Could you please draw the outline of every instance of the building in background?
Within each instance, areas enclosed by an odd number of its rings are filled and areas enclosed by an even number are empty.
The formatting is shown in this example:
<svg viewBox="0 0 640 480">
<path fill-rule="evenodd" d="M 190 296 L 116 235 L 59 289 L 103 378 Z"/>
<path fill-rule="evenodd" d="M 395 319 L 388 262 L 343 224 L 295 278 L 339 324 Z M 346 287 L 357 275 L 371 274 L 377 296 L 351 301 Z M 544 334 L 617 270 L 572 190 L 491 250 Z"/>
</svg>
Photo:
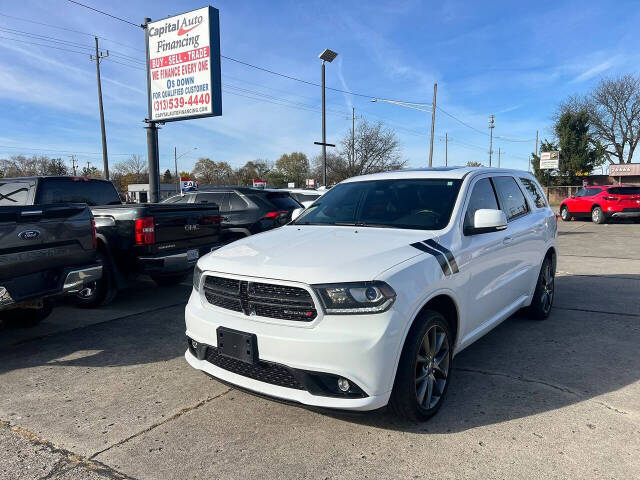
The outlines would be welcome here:
<svg viewBox="0 0 640 480">
<path fill-rule="evenodd" d="M 149 199 L 149 184 L 129 184 L 125 202 L 130 203 L 148 203 Z M 159 200 L 161 201 L 172 196 L 177 194 L 176 189 L 177 189 L 176 184 L 159 184 Z"/>
</svg>

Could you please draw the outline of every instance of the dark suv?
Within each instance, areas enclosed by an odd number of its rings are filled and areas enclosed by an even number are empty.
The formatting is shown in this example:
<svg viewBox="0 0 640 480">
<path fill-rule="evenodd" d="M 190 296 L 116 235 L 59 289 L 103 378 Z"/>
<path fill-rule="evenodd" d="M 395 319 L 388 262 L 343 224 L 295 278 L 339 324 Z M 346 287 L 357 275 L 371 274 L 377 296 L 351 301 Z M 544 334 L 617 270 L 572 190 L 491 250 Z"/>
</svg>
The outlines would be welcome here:
<svg viewBox="0 0 640 480">
<path fill-rule="evenodd" d="M 196 191 L 186 193 L 182 196 L 177 195 L 167 199 L 162 203 L 213 203 L 219 206 L 222 222 L 223 241 L 227 242 L 279 227 L 289 222 L 293 211 L 303 207 L 287 191 L 279 190 L 262 189 L 247 187 L 205 187 Z"/>
</svg>

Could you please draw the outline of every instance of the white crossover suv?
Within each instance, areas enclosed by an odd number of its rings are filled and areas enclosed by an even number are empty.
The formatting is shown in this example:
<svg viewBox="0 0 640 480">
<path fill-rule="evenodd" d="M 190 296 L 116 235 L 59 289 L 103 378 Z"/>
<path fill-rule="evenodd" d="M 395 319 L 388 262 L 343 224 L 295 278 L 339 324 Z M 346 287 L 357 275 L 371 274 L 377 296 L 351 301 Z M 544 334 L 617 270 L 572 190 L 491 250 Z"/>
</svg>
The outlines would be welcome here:
<svg viewBox="0 0 640 480">
<path fill-rule="evenodd" d="M 234 242 L 201 258 L 194 272 L 194 287 L 186 309 L 187 359 L 189 365 L 227 383 L 268 396 L 312 406 L 354 410 L 372 410 L 388 405 L 399 415 L 418 420 L 429 418 L 439 409 L 447 392 L 454 356 L 524 306 L 535 320 L 548 317 L 553 303 L 557 242 L 557 222 L 536 179 L 527 172 L 499 169 L 454 167 L 419 170 L 402 170 L 351 178 L 335 186 L 287 226 Z"/>
</svg>

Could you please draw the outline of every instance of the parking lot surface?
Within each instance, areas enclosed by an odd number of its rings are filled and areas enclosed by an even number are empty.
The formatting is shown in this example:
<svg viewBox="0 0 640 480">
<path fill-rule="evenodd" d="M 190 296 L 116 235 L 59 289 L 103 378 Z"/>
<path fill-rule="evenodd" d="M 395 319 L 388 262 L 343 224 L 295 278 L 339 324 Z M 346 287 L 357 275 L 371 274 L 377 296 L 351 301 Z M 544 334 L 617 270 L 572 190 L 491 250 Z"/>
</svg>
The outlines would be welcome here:
<svg viewBox="0 0 640 480">
<path fill-rule="evenodd" d="M 534 322 L 517 314 L 456 357 L 454 376 L 445 405 L 431 421 L 423 424 L 399 424 L 383 412 L 356 415 L 315 411 L 267 400 L 230 388 L 188 367 L 183 357 L 185 348 L 183 311 L 191 286 L 187 284 L 161 289 L 145 281 L 122 293 L 106 308 L 85 311 L 65 304 L 38 327 L 26 330 L 0 329 L 0 479 L 199 478 L 575 478 L 638 478 L 640 470 L 640 299 L 640 225 L 628 223 L 600 225 L 574 221 L 560 224 L 560 249 L 554 310 L 546 322 Z"/>
</svg>

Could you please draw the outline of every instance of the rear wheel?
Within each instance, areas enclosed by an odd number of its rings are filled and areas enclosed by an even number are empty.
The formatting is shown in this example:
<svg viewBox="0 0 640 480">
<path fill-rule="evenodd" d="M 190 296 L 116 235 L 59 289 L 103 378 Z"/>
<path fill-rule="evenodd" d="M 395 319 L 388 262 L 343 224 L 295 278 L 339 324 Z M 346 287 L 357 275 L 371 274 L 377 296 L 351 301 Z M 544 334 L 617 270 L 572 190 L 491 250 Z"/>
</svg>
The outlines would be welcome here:
<svg viewBox="0 0 640 480">
<path fill-rule="evenodd" d="M 18 308 L 0 312 L 0 318 L 5 325 L 15 328 L 30 328 L 35 326 L 48 317 L 52 312 L 54 304 L 52 300 L 45 299 L 41 308 Z"/>
<path fill-rule="evenodd" d="M 186 273 L 166 275 L 151 275 L 152 280 L 159 286 L 171 286 L 179 284 L 186 280 L 189 274 L 188 272 Z"/>
<path fill-rule="evenodd" d="M 84 288 L 77 293 L 75 298 L 75 302 L 78 307 L 85 308 L 96 308 L 110 303 L 116 295 L 117 291 L 114 280 L 114 276 L 107 258 L 103 253 L 98 253 L 97 257 L 101 261 L 103 268 L 102 273 L 102 277 L 98 280 L 84 286 Z"/>
<path fill-rule="evenodd" d="M 598 224 L 604 224 L 606 221 L 606 217 L 601 207 L 597 206 L 592 209 L 592 210 L 591 214 L 593 223 Z"/>
<path fill-rule="evenodd" d="M 553 303 L 555 295 L 555 273 L 551 257 L 546 257 L 544 261 L 539 275 L 531 305 L 527 308 L 530 317 L 537 320 L 544 320 L 549 316 Z"/>
<path fill-rule="evenodd" d="M 448 388 L 452 364 L 452 339 L 449 326 L 444 317 L 438 312 L 429 310 L 422 313 L 412 327 L 405 342 L 401 356 L 389 404 L 390 409 L 397 415 L 405 419 L 416 421 L 422 421 L 426 420 L 435 414 L 443 403 Z"/>
<path fill-rule="evenodd" d="M 570 221 L 572 217 L 571 216 L 568 208 L 565 204 L 561 207 L 560 214 L 563 221 Z"/>
</svg>

